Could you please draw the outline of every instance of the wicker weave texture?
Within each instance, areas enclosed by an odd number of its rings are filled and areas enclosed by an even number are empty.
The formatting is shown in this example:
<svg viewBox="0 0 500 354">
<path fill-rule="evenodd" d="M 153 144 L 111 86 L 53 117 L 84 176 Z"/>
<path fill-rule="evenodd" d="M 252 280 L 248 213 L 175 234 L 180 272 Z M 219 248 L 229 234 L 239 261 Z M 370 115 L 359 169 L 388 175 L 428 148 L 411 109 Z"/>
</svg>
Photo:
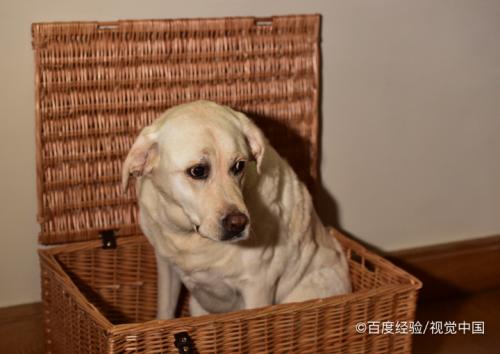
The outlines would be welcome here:
<svg viewBox="0 0 500 354">
<path fill-rule="evenodd" d="M 124 196 L 120 189 L 121 163 L 140 129 L 149 124 L 167 108 L 188 101 L 206 98 L 248 113 L 264 131 L 277 150 L 288 159 L 303 181 L 313 187 L 317 174 L 318 157 L 319 15 L 273 17 L 265 20 L 245 18 L 69 23 L 34 24 L 32 28 L 36 75 L 36 129 L 40 238 L 41 243 L 82 242 L 40 250 L 47 350 L 51 353 L 176 353 L 173 336 L 182 330 L 189 333 L 199 353 L 411 353 L 411 335 L 372 335 L 356 333 L 354 324 L 370 320 L 411 321 L 414 317 L 419 281 L 335 231 L 348 256 L 355 293 L 331 298 L 195 318 L 188 317 L 186 292 L 179 300 L 178 312 L 184 317 L 167 321 L 154 320 L 156 309 L 156 266 L 153 251 L 137 228 L 137 212 L 133 187 Z M 96 238 L 100 230 L 116 229 L 121 236 L 116 250 L 103 250 Z"/>
<path fill-rule="evenodd" d="M 381 353 L 411 353 L 411 335 L 373 335 L 356 333 L 355 324 L 371 320 L 386 321 L 411 321 L 414 317 L 417 292 L 420 283 L 414 278 L 340 234 L 333 232 L 347 251 L 354 290 L 353 294 L 300 303 L 271 306 L 266 308 L 193 318 L 189 317 L 166 321 L 154 321 L 156 302 L 155 260 L 150 244 L 142 237 L 130 237 L 121 239 L 117 250 L 103 250 L 100 243 L 96 241 L 58 247 L 42 251 L 42 273 L 45 279 L 44 300 L 47 308 L 48 348 L 55 353 L 177 353 L 173 334 L 185 331 L 189 333 L 199 353 Z M 180 308 L 186 299 L 180 298 Z"/>
<path fill-rule="evenodd" d="M 120 188 L 121 164 L 141 128 L 149 124 L 167 108 L 184 102 L 205 99 L 228 105 L 249 115 L 264 131 L 278 151 L 289 160 L 303 181 L 312 187 L 317 173 L 317 130 L 319 35 L 319 15 L 274 17 L 262 22 L 255 18 L 197 19 L 186 20 L 120 21 L 112 24 L 88 23 L 67 23 L 33 24 L 32 31 L 36 71 L 37 164 L 39 204 L 40 242 L 50 244 L 98 238 L 99 230 L 115 229 L 122 235 L 137 233 L 137 209 L 133 187 L 124 195 Z"/>
</svg>

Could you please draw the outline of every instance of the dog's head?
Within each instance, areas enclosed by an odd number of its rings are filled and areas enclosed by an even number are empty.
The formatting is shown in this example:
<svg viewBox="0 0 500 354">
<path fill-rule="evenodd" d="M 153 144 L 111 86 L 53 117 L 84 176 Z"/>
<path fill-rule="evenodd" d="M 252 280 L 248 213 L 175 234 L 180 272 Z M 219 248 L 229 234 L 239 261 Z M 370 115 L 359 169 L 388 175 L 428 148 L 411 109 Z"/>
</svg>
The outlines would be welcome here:
<svg viewBox="0 0 500 354">
<path fill-rule="evenodd" d="M 256 162 L 257 171 L 259 171 L 265 148 L 265 140 L 261 131 L 246 116 L 227 107 L 206 101 L 199 101 L 172 108 L 150 126 L 144 128 L 133 145 L 124 163 L 122 181 L 123 189 L 127 187 L 129 175 L 151 178 L 162 197 L 171 205 L 182 211 L 175 218 L 176 227 L 187 232 L 194 230 L 204 237 L 219 241 L 236 241 L 248 238 L 250 225 L 249 214 L 244 201 L 242 190 L 246 171 L 252 161 Z"/>
</svg>

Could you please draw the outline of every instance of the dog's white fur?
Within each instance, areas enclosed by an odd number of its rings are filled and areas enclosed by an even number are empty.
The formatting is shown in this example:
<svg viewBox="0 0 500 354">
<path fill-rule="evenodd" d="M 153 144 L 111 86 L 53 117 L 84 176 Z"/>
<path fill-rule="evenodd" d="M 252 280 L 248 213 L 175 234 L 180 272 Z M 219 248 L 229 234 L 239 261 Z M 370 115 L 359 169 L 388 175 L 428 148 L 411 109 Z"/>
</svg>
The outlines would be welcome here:
<svg viewBox="0 0 500 354">
<path fill-rule="evenodd" d="M 327 231 L 316 214 L 308 191 L 285 160 L 268 144 L 261 131 L 246 116 L 227 107 L 206 101 L 199 101 L 172 108 L 151 125 L 143 129 L 126 158 L 123 168 L 123 187 L 126 188 L 130 174 L 137 176 L 136 186 L 140 210 L 139 216 L 141 228 L 155 249 L 158 267 L 158 318 L 173 318 L 182 281 L 191 293 L 190 311 L 192 315 L 226 312 L 288 302 L 293 302 L 345 293 L 351 290 L 347 263 L 340 245 Z M 238 242 L 221 241 L 224 231 L 220 220 L 228 213 L 235 210 L 249 216 L 250 223 L 241 234 Z M 189 168 L 200 162 L 211 166 L 207 180 L 195 180 L 188 175 Z M 238 160 L 247 161 L 245 171 L 239 175 L 231 174 L 231 167 Z"/>
</svg>

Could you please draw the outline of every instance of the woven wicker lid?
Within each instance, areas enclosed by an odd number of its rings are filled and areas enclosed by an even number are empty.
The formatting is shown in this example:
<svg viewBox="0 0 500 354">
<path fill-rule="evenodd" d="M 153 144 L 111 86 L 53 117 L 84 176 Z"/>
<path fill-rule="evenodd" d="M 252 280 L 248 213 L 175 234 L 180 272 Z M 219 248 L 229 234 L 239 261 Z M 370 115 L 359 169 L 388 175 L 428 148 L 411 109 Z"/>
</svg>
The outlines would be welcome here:
<svg viewBox="0 0 500 354">
<path fill-rule="evenodd" d="M 319 36 L 319 15 L 299 15 L 259 19 L 250 17 L 240 18 L 100 22 L 44 23 L 32 25 L 32 35 L 35 58 L 37 174 L 38 205 L 41 243 L 50 244 L 95 239 L 104 230 L 116 230 L 118 236 L 139 232 L 134 188 L 129 188 L 125 195 L 120 188 L 121 165 L 138 132 L 171 106 L 198 99 L 212 100 L 244 112 L 256 121 L 276 148 L 293 166 L 302 180 L 312 187 L 317 175 Z"/>
</svg>

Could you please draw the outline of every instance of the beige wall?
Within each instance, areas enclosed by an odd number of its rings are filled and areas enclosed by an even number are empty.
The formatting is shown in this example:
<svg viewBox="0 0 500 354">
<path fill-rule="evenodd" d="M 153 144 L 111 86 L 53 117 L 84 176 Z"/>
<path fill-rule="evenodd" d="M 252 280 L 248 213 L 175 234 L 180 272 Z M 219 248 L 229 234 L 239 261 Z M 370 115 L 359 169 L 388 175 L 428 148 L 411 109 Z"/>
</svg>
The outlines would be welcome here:
<svg viewBox="0 0 500 354">
<path fill-rule="evenodd" d="M 337 202 L 340 226 L 385 251 L 498 233 L 500 229 L 500 170 L 498 155 L 500 149 L 500 1 L 444 0 L 331 1 L 327 0 L 275 1 L 264 0 L 170 1 L 71 1 L 65 0 L 25 1 L 3 0 L 0 4 L 0 159 L 2 171 L 0 189 L 0 222 L 2 229 L 0 248 L 0 306 L 39 300 L 39 278 L 36 251 L 37 235 L 35 189 L 33 73 L 30 43 L 30 24 L 35 21 L 68 20 L 112 20 L 122 18 L 159 18 L 238 15 L 260 15 L 320 12 L 323 16 L 323 177 L 325 186 Z"/>
</svg>

